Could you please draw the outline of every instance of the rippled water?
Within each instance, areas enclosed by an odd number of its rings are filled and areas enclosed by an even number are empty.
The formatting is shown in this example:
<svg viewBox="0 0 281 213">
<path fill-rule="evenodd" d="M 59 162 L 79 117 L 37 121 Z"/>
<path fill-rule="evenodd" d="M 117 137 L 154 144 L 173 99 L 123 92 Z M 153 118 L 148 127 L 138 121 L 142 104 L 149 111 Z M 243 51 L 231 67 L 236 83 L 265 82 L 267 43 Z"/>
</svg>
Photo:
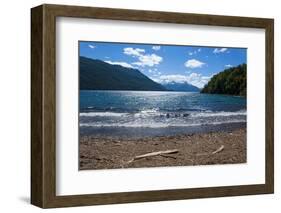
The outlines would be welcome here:
<svg viewBox="0 0 281 213">
<path fill-rule="evenodd" d="M 185 132 L 194 132 L 202 130 L 219 130 L 226 127 L 238 126 L 234 124 L 246 124 L 246 99 L 242 97 L 203 94 L 190 92 L 165 92 L 143 91 L 80 91 L 80 114 L 79 118 L 80 134 L 90 134 L 131 136 L 164 135 Z"/>
</svg>

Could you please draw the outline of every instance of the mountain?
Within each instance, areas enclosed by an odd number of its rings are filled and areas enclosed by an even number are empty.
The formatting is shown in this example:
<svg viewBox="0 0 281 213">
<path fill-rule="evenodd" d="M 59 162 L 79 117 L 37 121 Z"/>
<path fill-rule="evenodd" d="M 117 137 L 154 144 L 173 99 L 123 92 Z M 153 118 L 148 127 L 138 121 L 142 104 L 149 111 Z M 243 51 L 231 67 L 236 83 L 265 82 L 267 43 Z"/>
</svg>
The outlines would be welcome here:
<svg viewBox="0 0 281 213">
<path fill-rule="evenodd" d="M 199 88 L 190 84 L 186 83 L 182 83 L 170 82 L 171 83 L 162 84 L 167 90 L 178 91 L 182 91 L 195 92 L 199 92 L 200 90 Z"/>
<path fill-rule="evenodd" d="M 80 73 L 80 90 L 129 90 L 152 91 L 166 91 L 166 89 L 161 85 L 153 81 L 149 78 L 136 69 L 128 68 L 118 65 L 113 65 L 100 60 L 92 59 L 84 57 L 80 57 L 79 65 Z"/>
<path fill-rule="evenodd" d="M 235 95 L 246 96 L 247 87 L 246 89 L 247 81 L 247 66 L 246 64 L 243 64 L 227 69 L 213 76 L 209 82 L 208 83 L 201 91 L 202 93 L 221 94 Z"/>
</svg>

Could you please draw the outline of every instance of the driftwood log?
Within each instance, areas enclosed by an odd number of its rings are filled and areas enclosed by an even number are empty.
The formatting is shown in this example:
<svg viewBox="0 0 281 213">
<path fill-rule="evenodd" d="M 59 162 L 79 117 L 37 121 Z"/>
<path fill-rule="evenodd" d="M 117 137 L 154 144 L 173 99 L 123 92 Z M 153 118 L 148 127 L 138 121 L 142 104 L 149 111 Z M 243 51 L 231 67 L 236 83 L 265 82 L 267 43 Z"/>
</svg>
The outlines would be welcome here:
<svg viewBox="0 0 281 213">
<path fill-rule="evenodd" d="M 215 154 L 220 152 L 223 151 L 224 147 L 224 145 L 221 145 L 218 149 L 212 152 L 212 154 Z"/>
<path fill-rule="evenodd" d="M 130 163 L 136 160 L 144 158 L 151 157 L 159 155 L 164 157 L 164 154 L 166 158 L 167 156 L 165 155 L 170 154 L 178 153 L 179 151 L 178 149 L 174 149 L 172 150 L 168 150 L 162 151 L 152 152 L 141 155 L 136 156 L 131 160 L 127 162 Z"/>
<path fill-rule="evenodd" d="M 224 150 L 224 145 L 221 145 L 219 148 L 214 151 L 210 153 L 199 153 L 195 155 L 199 156 L 212 155 L 213 155 L 220 152 Z"/>
</svg>

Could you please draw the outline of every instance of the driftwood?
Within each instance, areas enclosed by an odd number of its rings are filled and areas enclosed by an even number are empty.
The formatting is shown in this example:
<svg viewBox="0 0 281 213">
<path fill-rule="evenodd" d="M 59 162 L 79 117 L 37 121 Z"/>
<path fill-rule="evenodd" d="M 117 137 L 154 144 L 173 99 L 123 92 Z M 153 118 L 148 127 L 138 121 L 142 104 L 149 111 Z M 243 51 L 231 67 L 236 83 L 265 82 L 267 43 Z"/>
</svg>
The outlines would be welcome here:
<svg viewBox="0 0 281 213">
<path fill-rule="evenodd" d="M 222 150 L 223 152 L 224 146 L 224 145 L 220 145 L 222 146 L 220 147 L 216 150 L 211 153 L 214 154 L 221 152 Z"/>
<path fill-rule="evenodd" d="M 170 150 L 160 151 L 148 153 L 141 155 L 136 156 L 131 160 L 127 162 L 130 163 L 136 160 L 144 158 L 151 157 L 159 155 L 163 157 L 168 157 L 167 154 L 172 154 L 177 153 L 180 151 L 177 149 L 172 149 L 174 150 Z"/>
<path fill-rule="evenodd" d="M 196 154 L 197 156 L 212 155 L 213 155 L 220 152 L 224 150 L 224 145 L 221 145 L 218 149 L 210 153 L 200 153 Z"/>
</svg>

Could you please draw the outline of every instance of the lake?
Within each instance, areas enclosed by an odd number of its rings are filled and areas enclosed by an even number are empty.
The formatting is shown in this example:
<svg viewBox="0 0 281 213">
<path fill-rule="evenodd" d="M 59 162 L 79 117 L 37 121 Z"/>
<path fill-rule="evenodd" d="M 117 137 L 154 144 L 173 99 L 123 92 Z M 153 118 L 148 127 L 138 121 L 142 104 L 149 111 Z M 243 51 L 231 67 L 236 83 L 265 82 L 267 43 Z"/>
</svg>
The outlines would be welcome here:
<svg viewBox="0 0 281 213">
<path fill-rule="evenodd" d="M 195 92 L 137 91 L 112 91 L 80 90 L 79 123 L 80 136 L 87 135 L 129 137 L 137 137 L 171 135 L 175 134 L 217 131 L 226 131 L 246 126 L 246 98 L 233 96 L 204 94 Z"/>
</svg>

